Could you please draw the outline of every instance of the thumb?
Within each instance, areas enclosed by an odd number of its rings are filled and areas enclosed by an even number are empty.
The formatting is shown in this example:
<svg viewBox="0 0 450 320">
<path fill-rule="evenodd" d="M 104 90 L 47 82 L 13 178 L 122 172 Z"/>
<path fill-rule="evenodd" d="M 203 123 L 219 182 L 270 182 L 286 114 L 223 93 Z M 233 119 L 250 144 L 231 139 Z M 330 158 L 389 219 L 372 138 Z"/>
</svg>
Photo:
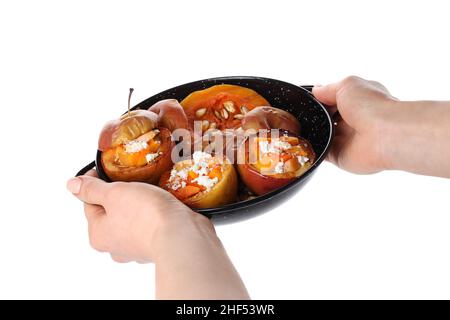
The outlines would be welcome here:
<svg viewBox="0 0 450 320">
<path fill-rule="evenodd" d="M 337 83 L 333 83 L 325 86 L 315 86 L 313 87 L 312 92 L 316 99 L 317 99 L 321 102 L 327 105 L 334 106 L 335 106 L 337 102 L 336 99 L 336 93 L 338 88 L 338 84 Z"/>
<path fill-rule="evenodd" d="M 67 183 L 67 189 L 79 199 L 85 203 L 102 205 L 105 201 L 105 196 L 110 185 L 102 180 L 95 177 L 89 176 L 81 176 L 70 179 Z"/>
</svg>

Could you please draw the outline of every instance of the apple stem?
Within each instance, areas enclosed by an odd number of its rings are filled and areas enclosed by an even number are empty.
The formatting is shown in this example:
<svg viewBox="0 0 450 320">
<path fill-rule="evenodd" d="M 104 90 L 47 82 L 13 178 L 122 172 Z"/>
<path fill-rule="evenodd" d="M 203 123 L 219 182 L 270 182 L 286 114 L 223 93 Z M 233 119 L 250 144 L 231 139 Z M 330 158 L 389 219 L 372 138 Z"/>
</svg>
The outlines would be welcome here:
<svg viewBox="0 0 450 320">
<path fill-rule="evenodd" d="M 135 89 L 131 88 L 129 89 L 128 104 L 128 117 L 130 117 L 131 113 L 129 112 L 131 112 L 130 108 L 131 110 L 130 103 L 132 94 L 134 90 Z"/>
</svg>

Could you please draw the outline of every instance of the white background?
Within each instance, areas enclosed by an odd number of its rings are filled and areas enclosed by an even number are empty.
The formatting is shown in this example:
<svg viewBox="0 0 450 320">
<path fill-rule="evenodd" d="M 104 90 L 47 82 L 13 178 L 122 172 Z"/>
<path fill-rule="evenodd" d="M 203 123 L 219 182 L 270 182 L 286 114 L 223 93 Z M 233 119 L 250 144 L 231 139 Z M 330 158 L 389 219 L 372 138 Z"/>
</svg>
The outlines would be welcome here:
<svg viewBox="0 0 450 320">
<path fill-rule="evenodd" d="M 165 89 L 187 82 L 213 76 L 236 75 L 261 75 L 299 84 L 324 84 L 354 74 L 383 82 L 398 99 L 450 99 L 450 23 L 446 1 L 261 1 L 32 1 L 4 1 L 0 2 L 0 104 L 1 108 L 0 187 L 0 298 L 154 298 L 154 269 L 152 265 L 116 264 L 105 254 L 97 253 L 89 247 L 86 224 L 81 204 L 65 190 L 65 181 L 94 157 L 98 134 L 105 121 L 118 116 L 124 111 L 129 87 L 135 87 L 134 103 Z M 291 200 L 266 215 L 244 222 L 217 228 L 218 232 L 253 298 L 450 298 L 450 203 L 450 181 L 398 172 L 387 172 L 370 176 L 352 175 L 324 162 L 309 184 Z"/>
</svg>

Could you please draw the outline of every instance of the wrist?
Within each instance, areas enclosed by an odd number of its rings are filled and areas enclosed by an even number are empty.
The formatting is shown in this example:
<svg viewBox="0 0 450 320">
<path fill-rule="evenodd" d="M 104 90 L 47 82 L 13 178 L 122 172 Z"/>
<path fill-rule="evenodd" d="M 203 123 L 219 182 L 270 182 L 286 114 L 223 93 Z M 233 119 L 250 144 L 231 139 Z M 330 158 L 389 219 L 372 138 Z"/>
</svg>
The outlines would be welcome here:
<svg viewBox="0 0 450 320">
<path fill-rule="evenodd" d="M 406 102 L 395 100 L 389 100 L 383 107 L 379 109 L 378 120 L 378 141 L 380 153 L 381 164 L 382 170 L 393 170 L 398 169 L 399 163 L 401 162 L 402 146 L 402 141 L 404 144 L 405 130 L 405 123 L 402 123 L 404 120 L 401 115 L 404 111 Z"/>
<path fill-rule="evenodd" d="M 382 128 L 380 137 L 386 169 L 399 170 L 430 175 L 445 176 L 445 163 L 441 160 L 446 158 L 446 154 L 450 154 L 448 143 L 450 139 L 450 104 L 446 102 L 420 101 L 393 101 L 389 108 L 385 108 L 382 124 L 379 128 Z"/>
<path fill-rule="evenodd" d="M 372 168 L 374 172 L 393 169 L 394 162 L 392 150 L 396 148 L 397 142 L 393 140 L 397 139 L 398 135 L 395 131 L 397 130 L 395 121 L 391 121 L 392 119 L 394 110 L 398 110 L 401 102 L 389 97 L 383 97 L 382 101 L 379 99 L 368 109 L 372 111 L 366 116 L 369 121 L 365 121 L 362 125 L 364 126 L 364 134 L 367 134 L 367 140 L 371 144 L 369 149 L 373 151 L 366 160 L 371 162 L 368 165 Z"/>
<path fill-rule="evenodd" d="M 168 255 L 177 254 L 176 251 L 180 251 L 188 250 L 196 247 L 198 243 L 205 244 L 209 244 L 221 246 L 220 240 L 218 239 L 212 222 L 204 216 L 194 212 L 187 208 L 186 211 L 176 214 L 168 214 L 162 217 L 153 235 L 152 244 L 153 260 L 156 262 Z"/>
</svg>

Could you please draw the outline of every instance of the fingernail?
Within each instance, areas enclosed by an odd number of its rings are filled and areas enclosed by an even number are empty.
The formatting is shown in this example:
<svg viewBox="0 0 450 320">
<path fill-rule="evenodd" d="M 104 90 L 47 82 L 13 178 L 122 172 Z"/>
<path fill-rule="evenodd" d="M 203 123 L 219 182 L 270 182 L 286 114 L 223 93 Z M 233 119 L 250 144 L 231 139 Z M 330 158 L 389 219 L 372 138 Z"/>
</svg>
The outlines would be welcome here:
<svg viewBox="0 0 450 320">
<path fill-rule="evenodd" d="M 82 183 L 81 179 L 77 178 L 71 178 L 67 183 L 67 188 L 70 192 L 74 194 L 78 194 L 80 192 L 81 184 Z"/>
<path fill-rule="evenodd" d="M 316 84 L 315 83 L 314 88 L 322 87 L 322 85 L 320 84 Z"/>
</svg>

